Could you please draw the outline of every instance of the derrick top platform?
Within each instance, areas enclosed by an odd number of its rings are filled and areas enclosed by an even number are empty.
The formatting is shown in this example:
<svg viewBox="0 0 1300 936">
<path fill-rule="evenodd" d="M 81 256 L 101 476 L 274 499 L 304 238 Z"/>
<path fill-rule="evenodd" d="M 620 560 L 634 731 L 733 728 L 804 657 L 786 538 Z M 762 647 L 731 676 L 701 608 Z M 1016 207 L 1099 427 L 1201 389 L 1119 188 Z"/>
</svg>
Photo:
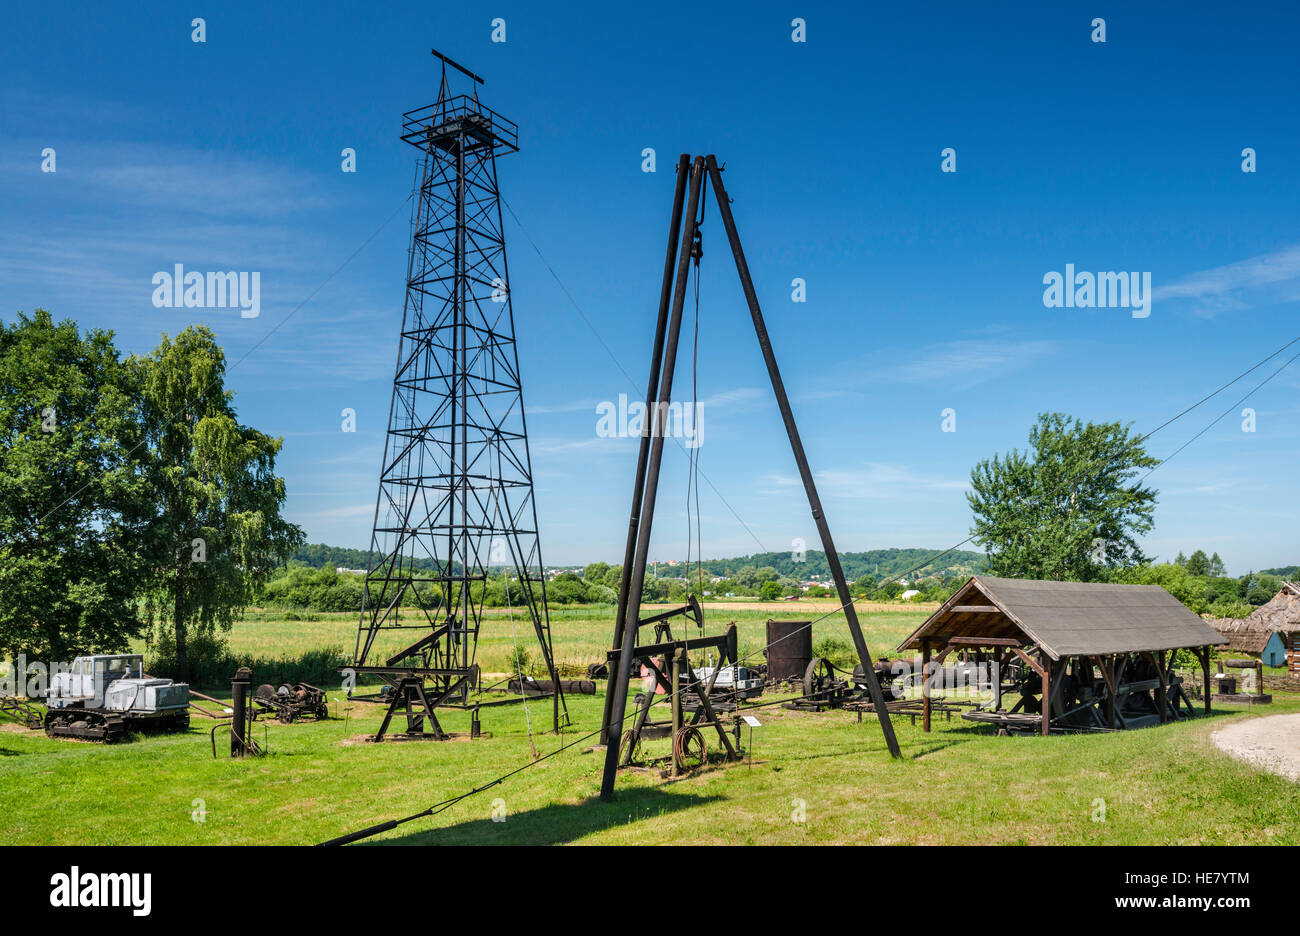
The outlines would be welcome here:
<svg viewBox="0 0 1300 936">
<path fill-rule="evenodd" d="M 518 151 L 518 125 L 485 106 L 474 96 L 462 94 L 440 98 L 437 102 L 408 112 L 403 115 L 402 139 L 423 151 L 433 147 L 450 152 L 454 151 L 460 140 L 465 139 L 465 150 L 485 148 L 493 152 L 512 153 Z"/>
</svg>

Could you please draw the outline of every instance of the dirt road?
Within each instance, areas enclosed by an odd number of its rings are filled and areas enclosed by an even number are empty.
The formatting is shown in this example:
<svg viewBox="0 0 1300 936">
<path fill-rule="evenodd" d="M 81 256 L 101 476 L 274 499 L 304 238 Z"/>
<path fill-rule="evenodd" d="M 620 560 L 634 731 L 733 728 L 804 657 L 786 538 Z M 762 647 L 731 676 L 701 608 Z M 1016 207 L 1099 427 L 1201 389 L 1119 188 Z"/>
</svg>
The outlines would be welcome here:
<svg viewBox="0 0 1300 936">
<path fill-rule="evenodd" d="M 1300 782 L 1300 713 L 1253 718 L 1221 729 L 1212 734 L 1211 741 L 1219 748 L 1234 757 L 1293 781 Z"/>
</svg>

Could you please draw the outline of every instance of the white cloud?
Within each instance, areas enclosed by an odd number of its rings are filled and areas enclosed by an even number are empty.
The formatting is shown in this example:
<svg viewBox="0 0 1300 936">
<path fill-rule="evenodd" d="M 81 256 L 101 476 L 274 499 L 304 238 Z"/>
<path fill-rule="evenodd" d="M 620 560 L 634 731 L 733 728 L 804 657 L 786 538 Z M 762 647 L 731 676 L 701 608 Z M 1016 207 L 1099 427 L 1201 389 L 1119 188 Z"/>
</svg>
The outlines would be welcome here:
<svg viewBox="0 0 1300 936">
<path fill-rule="evenodd" d="M 891 360 L 900 359 L 895 363 L 867 369 L 868 378 L 877 382 L 896 383 L 948 382 L 960 386 L 970 386 L 1024 367 L 1061 349 L 1062 342 L 1050 340 L 1025 340 L 1021 341 L 968 339 L 934 344 L 916 351 L 900 350 L 890 353 Z"/>
<path fill-rule="evenodd" d="M 286 511 L 286 515 L 294 522 L 301 523 L 308 522 L 341 519 L 373 515 L 375 508 L 375 500 L 368 502 L 321 510 L 300 512 L 296 511 Z"/>
<path fill-rule="evenodd" d="M 1274 252 L 1188 275 L 1154 290 L 1153 301 L 1184 300 L 1195 302 L 1199 314 L 1212 315 L 1220 311 L 1238 310 L 1275 301 L 1284 301 L 1300 298 L 1300 245 L 1294 245 Z"/>
<path fill-rule="evenodd" d="M 967 481 L 930 477 L 919 475 L 906 466 L 894 464 L 867 462 L 860 467 L 845 469 L 831 469 L 813 472 L 820 495 L 830 497 L 888 499 L 909 492 L 964 491 L 970 487 Z M 759 493 L 785 495 L 802 484 L 797 477 L 785 475 L 769 475 L 766 481 L 777 488 L 764 490 Z"/>
</svg>

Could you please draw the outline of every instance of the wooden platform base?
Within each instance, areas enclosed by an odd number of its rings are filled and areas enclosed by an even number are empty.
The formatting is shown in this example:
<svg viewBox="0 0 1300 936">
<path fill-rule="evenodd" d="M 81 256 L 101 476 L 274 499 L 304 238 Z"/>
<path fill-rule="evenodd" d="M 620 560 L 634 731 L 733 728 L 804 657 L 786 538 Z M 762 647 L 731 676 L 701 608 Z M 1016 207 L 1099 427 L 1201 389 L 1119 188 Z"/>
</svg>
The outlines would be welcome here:
<svg viewBox="0 0 1300 936">
<path fill-rule="evenodd" d="M 1240 693 L 1226 694 L 1216 693 L 1211 696 L 1212 702 L 1240 705 L 1250 705 L 1271 704 L 1273 699 L 1271 694 L 1260 695 Z"/>
</svg>

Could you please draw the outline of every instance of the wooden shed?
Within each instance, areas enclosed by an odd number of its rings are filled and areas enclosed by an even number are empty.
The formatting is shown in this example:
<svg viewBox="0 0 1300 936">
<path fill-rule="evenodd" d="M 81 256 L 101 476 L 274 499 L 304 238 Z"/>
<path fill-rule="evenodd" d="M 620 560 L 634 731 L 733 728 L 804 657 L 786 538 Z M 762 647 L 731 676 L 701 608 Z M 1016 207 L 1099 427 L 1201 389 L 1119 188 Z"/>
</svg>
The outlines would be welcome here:
<svg viewBox="0 0 1300 936">
<path fill-rule="evenodd" d="M 1270 630 L 1279 634 L 1287 645 L 1287 656 L 1288 674 L 1291 678 L 1300 679 L 1300 583 L 1288 582 L 1270 601 L 1256 609 L 1248 620 L 1258 622 Z"/>
<path fill-rule="evenodd" d="M 1210 648 L 1228 641 L 1160 586 L 1026 580 L 973 576 L 899 646 L 898 650 L 921 650 L 922 672 L 928 674 L 952 652 L 994 664 L 999 675 L 992 704 L 962 717 L 1011 729 L 1078 731 L 1142 727 L 1196 714 L 1180 678 L 1169 672 L 1174 652 L 1187 648 L 1200 661 L 1204 680 L 1204 712 L 1210 712 Z M 922 679 L 923 727 L 929 731 L 932 678 Z M 1002 694 L 1010 687 L 1020 698 L 1010 710 L 1002 707 Z M 1007 672 L 1012 675 L 1012 685 L 1005 686 Z"/>
</svg>

